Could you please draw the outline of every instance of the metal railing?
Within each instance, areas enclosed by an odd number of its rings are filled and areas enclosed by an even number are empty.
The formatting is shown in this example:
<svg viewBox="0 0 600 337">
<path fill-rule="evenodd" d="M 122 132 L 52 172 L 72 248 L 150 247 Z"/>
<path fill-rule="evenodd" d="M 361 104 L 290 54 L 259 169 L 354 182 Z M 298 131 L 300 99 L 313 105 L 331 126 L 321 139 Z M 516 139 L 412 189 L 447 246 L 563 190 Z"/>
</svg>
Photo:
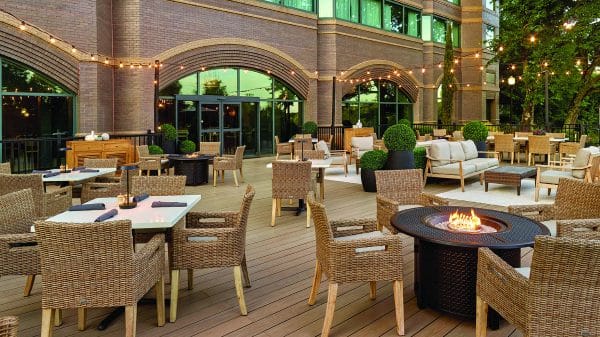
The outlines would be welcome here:
<svg viewBox="0 0 600 337">
<path fill-rule="evenodd" d="M 344 135 L 344 126 L 334 126 L 332 142 L 331 147 L 332 150 L 339 150 L 343 149 Z M 318 126 L 317 137 L 320 141 L 322 139 L 327 141 L 332 133 L 331 132 L 331 126 Z"/>
</svg>

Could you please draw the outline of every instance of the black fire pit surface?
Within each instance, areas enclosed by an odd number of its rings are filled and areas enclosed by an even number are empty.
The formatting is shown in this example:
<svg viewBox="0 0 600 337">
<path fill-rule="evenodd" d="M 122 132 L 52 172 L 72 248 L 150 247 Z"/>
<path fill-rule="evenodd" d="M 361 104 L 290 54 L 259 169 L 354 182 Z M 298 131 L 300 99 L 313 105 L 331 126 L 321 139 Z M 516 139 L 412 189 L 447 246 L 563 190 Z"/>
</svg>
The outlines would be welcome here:
<svg viewBox="0 0 600 337">
<path fill-rule="evenodd" d="M 476 215 L 494 219 L 506 225 L 501 231 L 494 233 L 463 233 L 436 228 L 425 221 L 441 213 L 445 214 L 457 211 L 470 214 L 471 207 L 442 206 L 438 207 L 420 207 L 399 212 L 392 218 L 391 223 L 398 231 L 414 237 L 415 267 L 415 291 L 419 308 L 430 307 L 451 314 L 467 318 L 474 318 L 475 314 L 477 251 L 478 247 L 488 247 L 512 266 L 520 267 L 520 248 L 533 246 L 535 235 L 549 235 L 549 230 L 542 224 L 527 218 L 499 211 L 477 208 L 473 208 Z M 490 322 L 497 325 L 497 318 Z"/>
</svg>

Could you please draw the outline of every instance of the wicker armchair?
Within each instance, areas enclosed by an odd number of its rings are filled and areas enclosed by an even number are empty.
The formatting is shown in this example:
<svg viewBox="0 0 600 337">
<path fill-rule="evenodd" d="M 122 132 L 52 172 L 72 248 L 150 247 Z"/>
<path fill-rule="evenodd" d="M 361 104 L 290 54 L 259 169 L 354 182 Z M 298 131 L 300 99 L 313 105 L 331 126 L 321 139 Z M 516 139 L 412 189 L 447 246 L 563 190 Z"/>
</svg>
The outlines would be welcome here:
<svg viewBox="0 0 600 337">
<path fill-rule="evenodd" d="M 199 148 L 197 152 L 202 155 L 204 155 L 219 156 L 221 152 L 220 149 L 221 143 L 219 142 L 199 142 Z"/>
<path fill-rule="evenodd" d="M 169 195 L 181 195 L 185 194 L 185 188 L 186 176 L 135 176 L 131 178 L 131 195 L 137 195 L 146 193 L 152 196 Z"/>
<path fill-rule="evenodd" d="M 327 307 L 321 336 L 327 337 L 332 324 L 338 287 L 338 283 L 355 282 L 370 282 L 370 299 L 376 298 L 376 281 L 393 281 L 395 312 L 398 335 L 404 335 L 403 283 L 402 240 L 398 235 L 386 235 L 376 230 L 376 219 L 357 219 L 337 221 L 329 221 L 324 206 L 311 198 L 308 202 L 312 211 L 315 225 L 316 247 L 316 267 L 308 302 L 309 306 L 315 303 L 321 281 L 321 277 L 324 272 L 328 280 L 328 294 Z"/>
<path fill-rule="evenodd" d="M 16 337 L 18 332 L 18 317 L 14 316 L 6 316 L 4 317 L 0 317 L 0 337 Z"/>
<path fill-rule="evenodd" d="M 303 137 L 298 137 L 298 136 L 294 139 L 293 148 L 293 156 L 299 159 L 303 152 L 306 153 L 306 151 L 314 150 L 313 149 L 312 138 L 310 137 L 305 137 L 301 135 L 299 135 Z"/>
<path fill-rule="evenodd" d="M 348 173 L 348 162 L 345 150 L 331 150 L 329 145 L 323 141 L 319 141 L 315 146 L 316 149 L 324 152 L 324 157 L 332 160 L 331 165 L 344 166 L 344 171 L 346 177 Z"/>
<path fill-rule="evenodd" d="M 581 135 L 580 137 L 580 141 L 578 142 L 563 142 L 559 143 L 559 153 L 561 160 L 565 157 L 571 156 L 575 156 L 578 150 L 585 147 L 585 146 L 587 139 L 587 135 Z"/>
<path fill-rule="evenodd" d="M 278 160 L 280 155 L 285 155 L 289 154 L 290 155 L 290 159 L 292 159 L 292 144 L 288 142 L 284 143 L 281 143 L 278 136 L 276 134 L 274 137 L 276 148 L 276 160 Z"/>
<path fill-rule="evenodd" d="M 252 186 L 248 185 L 242 201 L 241 208 L 238 212 L 231 211 L 217 212 L 191 212 L 186 215 L 186 228 L 175 228 L 172 233 L 173 247 L 171 271 L 171 287 L 170 322 L 175 322 L 176 318 L 179 283 L 179 270 L 188 269 L 188 289 L 193 288 L 193 269 L 221 267 L 233 267 L 235 285 L 241 313 L 244 317 L 247 313 L 242 286 L 242 273 L 244 278 L 244 286 L 251 287 L 246 263 L 245 248 L 246 230 L 250 206 L 255 195 L 255 191 Z"/>
<path fill-rule="evenodd" d="M 36 223 L 36 232 L 40 248 L 42 283 L 42 319 L 41 336 L 51 336 L 53 316 L 58 309 L 78 308 L 78 330 L 85 330 L 87 308 L 125 306 L 125 315 L 126 337 L 135 336 L 136 327 L 137 301 L 154 286 L 156 291 L 158 326 L 165 325 L 164 304 L 164 283 L 163 279 L 165 255 L 164 250 L 164 235 L 156 234 L 153 239 L 137 252 L 133 251 L 131 222 L 126 220 L 97 223 L 59 223 L 42 221 Z"/>
<path fill-rule="evenodd" d="M 494 151 L 500 153 L 500 160 L 502 160 L 503 154 L 506 152 L 510 154 L 511 166 L 514 162 L 515 154 L 516 152 L 517 162 L 520 163 L 520 157 L 519 155 L 520 147 L 519 143 L 514 141 L 512 134 L 502 134 L 494 136 Z"/>
<path fill-rule="evenodd" d="M 234 155 L 226 155 L 219 157 L 214 157 L 213 162 L 213 184 L 216 188 L 217 172 L 221 172 L 222 183 L 224 181 L 224 170 L 232 170 L 234 179 L 236 186 L 239 186 L 237 177 L 236 170 L 239 170 L 242 182 L 244 181 L 242 168 L 245 145 L 243 146 L 239 146 L 237 147 Z"/>
<path fill-rule="evenodd" d="M 149 150 L 147 145 L 138 145 L 136 149 L 139 162 L 137 164 L 140 169 L 139 174 L 140 176 L 144 172 L 146 172 L 146 175 L 150 175 L 150 171 L 156 171 L 159 176 L 164 169 L 168 175 L 168 169 L 169 165 L 168 161 L 163 161 L 167 156 L 158 154 L 156 155 L 149 154 Z"/>
<path fill-rule="evenodd" d="M 132 178 L 139 175 L 139 168 L 134 170 L 129 170 L 127 174 L 124 170 L 116 182 L 89 182 L 83 184 L 81 194 L 81 202 L 82 204 L 96 198 L 107 197 L 116 197 L 117 195 L 126 193 L 127 180 L 127 176 L 129 176 L 130 187 L 132 184 Z"/>
<path fill-rule="evenodd" d="M 600 241 L 538 236 L 535 241 L 531 267 L 516 269 L 510 266 L 488 248 L 480 248 L 477 273 L 476 337 L 486 337 L 486 330 L 488 305 L 528 337 L 595 336 L 600 335 L 600 264 L 596 262 L 600 254 Z"/>
<path fill-rule="evenodd" d="M 30 232 L 30 228 L 36 219 L 35 216 L 33 197 L 31 189 L 25 189 L 0 196 L 0 259 L 2 262 L 0 265 L 0 276 L 15 275 L 26 275 L 28 276 L 24 290 L 24 296 L 29 296 L 34 282 L 35 276 L 40 273 L 38 249 L 36 242 L 35 234 Z"/>
<path fill-rule="evenodd" d="M 384 226 L 394 234 L 398 232 L 390 223 L 392 216 L 397 212 L 405 209 L 423 206 L 448 205 L 448 201 L 444 199 L 428 193 L 423 193 L 423 178 L 421 169 L 411 169 L 409 170 L 381 170 L 375 171 L 377 191 L 376 202 L 377 200 L 377 217 L 378 229 L 381 230 Z"/>
<path fill-rule="evenodd" d="M 600 218 L 593 219 L 587 219 L 565 220 L 556 220 L 557 234 L 558 237 L 569 237 L 583 239 L 589 239 L 600 240 Z"/>
<path fill-rule="evenodd" d="M 311 175 L 311 167 L 312 163 L 309 161 L 274 161 L 272 164 L 272 207 L 271 226 L 275 226 L 275 221 L 276 215 L 281 217 L 281 199 L 306 199 L 312 190 Z M 307 208 L 307 227 L 310 227 L 310 208 Z"/>
<path fill-rule="evenodd" d="M 528 161 L 528 165 L 535 164 L 535 154 L 547 155 L 547 164 L 550 165 L 551 158 L 556 152 L 556 144 L 550 142 L 550 136 L 541 136 L 530 135 L 528 138 L 528 156 L 527 154 Z"/>
<path fill-rule="evenodd" d="M 0 174 L 10 174 L 12 173 L 11 168 L 11 163 L 9 162 L 3 162 L 5 163 L 0 163 Z"/>
<path fill-rule="evenodd" d="M 38 217 L 45 217 L 54 215 L 62 212 L 68 209 L 72 204 L 72 188 L 68 186 L 56 189 L 49 192 L 45 192 L 44 185 L 42 179 L 42 175 L 38 174 L 0 174 L 0 195 L 24 189 L 31 188 L 35 206 L 35 215 Z"/>
<path fill-rule="evenodd" d="M 447 137 L 447 130 L 445 129 L 433 129 L 433 137 L 436 138 L 442 138 L 442 139 Z"/>
<path fill-rule="evenodd" d="M 554 204 L 524 205 L 510 205 L 507 210 L 511 213 L 531 218 L 544 224 L 550 229 L 551 235 L 555 236 L 557 232 L 556 224 L 556 220 L 587 219 L 599 218 L 600 212 L 600 184 L 594 184 L 576 180 L 562 178 L 559 182 Z"/>
<path fill-rule="evenodd" d="M 117 158 L 84 158 L 84 160 L 83 165 L 88 168 L 117 168 L 118 160 Z"/>
</svg>

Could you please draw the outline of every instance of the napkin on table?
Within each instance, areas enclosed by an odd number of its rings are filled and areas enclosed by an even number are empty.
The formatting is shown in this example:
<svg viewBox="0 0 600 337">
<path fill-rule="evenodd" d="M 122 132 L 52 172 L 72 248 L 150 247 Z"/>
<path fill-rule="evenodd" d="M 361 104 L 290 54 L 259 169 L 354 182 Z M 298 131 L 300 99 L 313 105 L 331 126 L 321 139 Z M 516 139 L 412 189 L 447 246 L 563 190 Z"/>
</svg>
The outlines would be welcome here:
<svg viewBox="0 0 600 337">
<path fill-rule="evenodd" d="M 136 202 L 140 202 L 148 198 L 150 194 L 144 193 L 137 195 L 133 197 L 133 201 Z"/>
<path fill-rule="evenodd" d="M 37 174 L 45 174 L 52 173 L 52 171 L 48 170 L 33 170 L 32 173 Z"/>
<path fill-rule="evenodd" d="M 105 204 L 101 203 L 93 203 L 89 204 L 84 204 L 71 206 L 68 211 L 78 211 L 97 210 L 104 210 L 105 208 Z"/>
<path fill-rule="evenodd" d="M 43 174 L 43 177 L 46 178 L 52 177 L 60 175 L 60 172 L 51 172 L 49 173 Z"/>
<path fill-rule="evenodd" d="M 102 214 L 95 219 L 95 222 L 101 222 L 111 218 L 117 215 L 118 213 L 117 209 L 112 209 Z"/>
<path fill-rule="evenodd" d="M 74 168 L 73 167 L 72 171 L 79 171 L 87 168 L 84 166 L 79 166 Z"/>
<path fill-rule="evenodd" d="M 81 169 L 80 172 L 85 173 L 96 173 L 101 171 L 97 169 L 93 169 L 83 168 L 85 169 Z"/>
<path fill-rule="evenodd" d="M 151 207 L 155 208 L 158 207 L 187 207 L 187 203 L 185 202 L 164 201 L 163 201 L 153 201 Z"/>
</svg>

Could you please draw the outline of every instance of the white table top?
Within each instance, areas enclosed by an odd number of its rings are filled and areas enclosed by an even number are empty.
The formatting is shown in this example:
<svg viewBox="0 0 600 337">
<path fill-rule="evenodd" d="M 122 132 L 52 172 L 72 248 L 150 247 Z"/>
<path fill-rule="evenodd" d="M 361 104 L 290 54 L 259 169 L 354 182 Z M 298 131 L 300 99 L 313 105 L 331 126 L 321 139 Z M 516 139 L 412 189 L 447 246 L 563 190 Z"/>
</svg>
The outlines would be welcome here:
<svg viewBox="0 0 600 337">
<path fill-rule="evenodd" d="M 318 142 L 318 138 L 313 138 L 311 139 L 312 143 L 316 143 Z M 293 143 L 296 141 L 294 140 L 296 139 L 292 138 L 288 140 L 289 143 Z"/>
<path fill-rule="evenodd" d="M 99 172 L 88 172 L 72 171 L 68 173 L 62 173 L 58 175 L 50 177 L 42 177 L 43 183 L 56 182 L 79 182 L 83 181 L 103 175 L 116 172 L 116 168 L 89 168 L 99 170 Z M 52 172 L 58 172 L 60 169 L 53 169 Z"/>
<path fill-rule="evenodd" d="M 105 210 L 75 211 L 66 211 L 48 219 L 47 221 L 76 223 L 80 222 L 82 223 L 93 222 L 97 217 L 113 208 L 117 209 L 119 214 L 105 221 L 124 220 L 131 220 L 132 224 L 132 229 L 160 229 L 171 228 L 191 210 L 201 199 L 201 195 L 178 195 L 174 196 L 152 196 L 142 201 L 137 203 L 137 207 L 130 209 L 119 209 L 117 203 L 117 198 L 97 198 L 86 203 L 103 203 L 107 206 Z M 152 201 L 169 201 L 186 202 L 188 207 L 163 207 L 151 208 Z"/>
<path fill-rule="evenodd" d="M 550 138 L 550 141 L 553 142 L 564 142 L 569 140 L 569 138 Z M 518 136 L 514 137 L 513 136 L 513 140 L 518 141 L 528 141 L 528 137 L 526 136 Z M 494 136 L 488 136 L 487 139 L 490 140 L 494 140 Z"/>
<path fill-rule="evenodd" d="M 314 168 L 327 168 L 331 167 L 332 159 L 325 159 L 323 160 L 308 160 L 312 163 L 311 167 Z M 296 162 L 296 160 L 278 160 L 281 161 L 292 162 Z M 268 168 L 272 168 L 272 163 L 269 163 L 265 166 Z"/>
</svg>

